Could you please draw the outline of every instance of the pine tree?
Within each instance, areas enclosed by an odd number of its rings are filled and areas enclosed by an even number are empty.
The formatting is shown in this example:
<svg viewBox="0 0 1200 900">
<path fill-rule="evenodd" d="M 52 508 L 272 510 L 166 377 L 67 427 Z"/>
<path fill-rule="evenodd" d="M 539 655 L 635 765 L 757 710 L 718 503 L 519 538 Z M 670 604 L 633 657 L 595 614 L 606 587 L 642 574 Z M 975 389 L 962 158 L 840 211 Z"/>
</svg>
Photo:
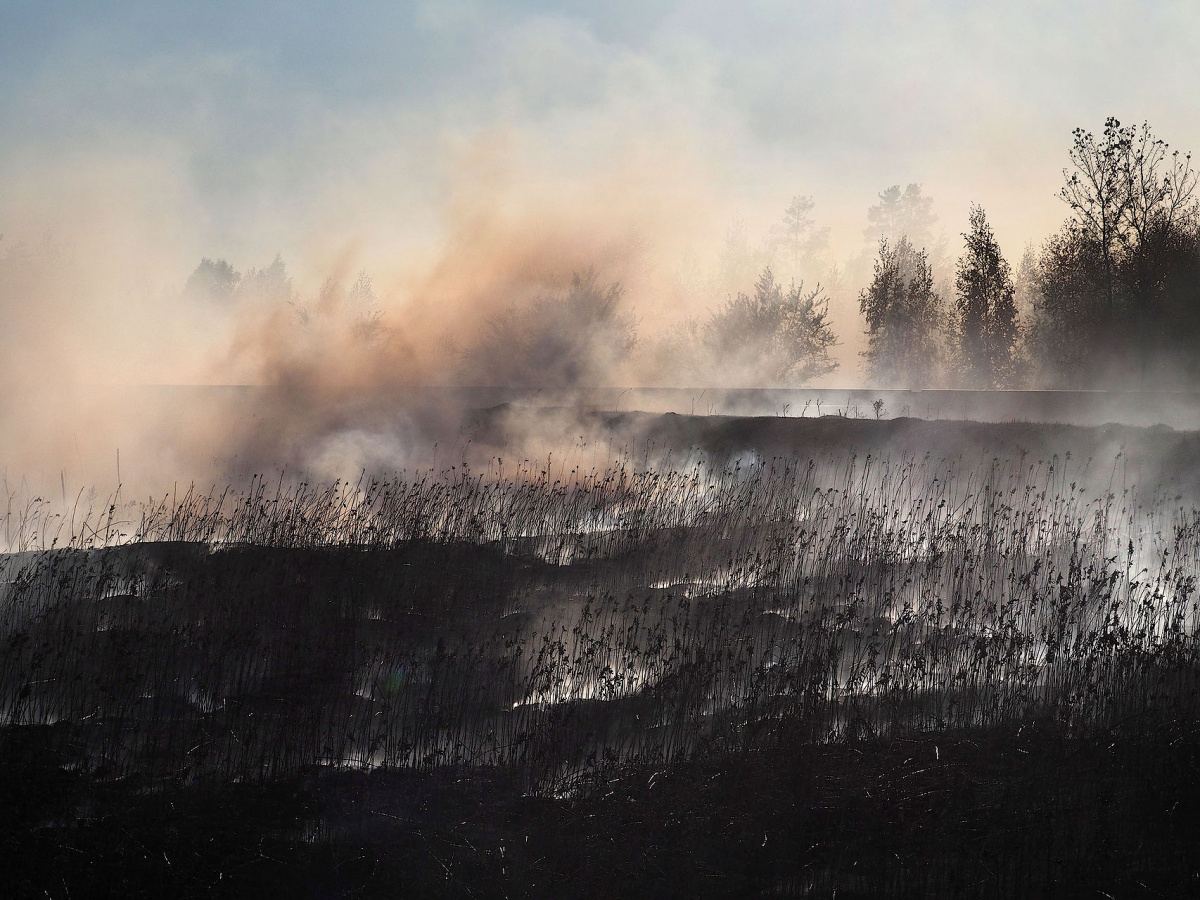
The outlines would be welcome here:
<svg viewBox="0 0 1200 900">
<path fill-rule="evenodd" d="M 879 203 L 869 208 L 868 213 L 869 226 L 864 233 L 867 240 L 872 241 L 882 238 L 894 242 L 904 236 L 916 245 L 928 246 L 932 238 L 932 228 L 938 219 L 932 210 L 933 199 L 923 195 L 921 184 L 907 184 L 902 193 L 899 185 L 892 185 L 878 195 Z"/>
<path fill-rule="evenodd" d="M 1014 346 L 1017 334 L 1017 316 L 1014 285 L 1009 265 L 1002 255 L 984 211 L 980 206 L 972 205 L 970 215 L 970 231 L 963 235 L 966 242 L 965 252 L 959 261 L 956 282 L 960 363 L 968 384 L 973 387 L 991 389 L 1010 384 L 1013 377 Z"/>
<path fill-rule="evenodd" d="M 893 243 L 881 238 L 871 286 L 860 294 L 860 309 L 867 323 L 868 347 L 864 354 L 868 376 L 872 381 L 887 386 L 928 384 L 935 379 L 940 355 L 939 338 L 943 329 L 942 300 L 933 287 L 933 277 L 925 250 L 916 250 L 905 236 Z"/>
</svg>

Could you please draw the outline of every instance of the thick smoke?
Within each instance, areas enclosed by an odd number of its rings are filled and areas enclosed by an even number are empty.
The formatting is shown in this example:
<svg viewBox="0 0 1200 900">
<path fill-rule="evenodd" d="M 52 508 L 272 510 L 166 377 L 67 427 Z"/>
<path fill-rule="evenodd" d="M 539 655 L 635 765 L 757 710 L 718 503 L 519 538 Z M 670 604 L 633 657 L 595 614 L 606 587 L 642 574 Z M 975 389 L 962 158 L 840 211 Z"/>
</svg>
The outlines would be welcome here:
<svg viewBox="0 0 1200 900">
<path fill-rule="evenodd" d="M 693 179 L 658 178 L 656 166 L 638 162 L 588 179 L 536 180 L 490 152 L 471 151 L 456 170 L 437 234 L 396 244 L 395 255 L 363 250 L 361 239 L 305 239 L 321 249 L 308 257 L 229 263 L 214 252 L 197 269 L 196 240 L 160 226 L 179 210 L 122 208 L 121 197 L 136 190 L 123 178 L 96 178 L 74 211 L 68 203 L 27 204 L 0 245 L 0 377 L 4 467 L 38 491 L 124 482 L 128 491 L 160 491 L 180 480 L 218 481 L 232 474 L 289 467 L 326 477 L 364 466 L 392 469 L 421 465 L 432 443 L 459 440 L 461 412 L 475 401 L 452 389 L 491 384 L 570 389 L 625 383 L 637 374 L 633 366 L 634 332 L 648 333 L 662 320 L 686 313 L 701 300 L 682 291 L 669 260 L 703 238 L 713 216 L 710 199 L 680 187 Z"/>
<path fill-rule="evenodd" d="M 948 307 L 953 290 L 945 236 L 920 185 L 882 190 L 865 207 L 851 239 L 829 233 L 820 202 L 801 194 L 736 216 L 716 166 L 681 151 L 681 141 L 638 147 L 580 173 L 558 170 L 520 140 L 490 133 L 448 161 L 439 201 L 409 216 L 418 226 L 375 233 L 311 226 L 302 236 L 274 221 L 291 239 L 278 256 L 234 241 L 227 249 L 180 212 L 196 207 L 166 164 L 99 163 L 48 191 L 58 169 L 50 166 L 14 193 L 0 250 L 0 375 L 4 473 L 34 492 L 69 494 L 79 486 L 124 484 L 129 492 L 161 492 L 181 481 L 211 482 L 280 468 L 321 478 L 425 467 L 450 458 L 472 440 L 472 410 L 526 396 L 541 404 L 577 405 L 597 389 L 642 386 L 721 388 L 785 387 L 809 389 L 862 383 L 860 292 L 871 283 L 872 242 L 861 235 L 898 228 L 907 203 L 919 212 L 923 241 L 932 246 L 932 288 Z"/>
</svg>

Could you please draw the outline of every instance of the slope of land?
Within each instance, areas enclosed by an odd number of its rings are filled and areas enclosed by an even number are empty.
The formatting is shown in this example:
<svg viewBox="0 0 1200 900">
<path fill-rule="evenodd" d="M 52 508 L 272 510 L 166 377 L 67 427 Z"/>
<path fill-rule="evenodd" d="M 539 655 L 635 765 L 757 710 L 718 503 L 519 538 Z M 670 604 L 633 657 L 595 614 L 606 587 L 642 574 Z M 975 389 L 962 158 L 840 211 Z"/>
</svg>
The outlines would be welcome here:
<svg viewBox="0 0 1200 900">
<path fill-rule="evenodd" d="M 4 769 L 0 850 L 18 896 L 244 896 L 283 891 L 315 896 L 730 896 L 1190 896 L 1200 891 L 1200 603 L 1200 515 L 1195 511 L 1197 435 L 1165 429 L 1059 427 L 900 420 L 702 418 L 500 407 L 471 415 L 469 453 L 499 463 L 336 486 L 264 482 L 119 513 L 130 524 L 83 529 L 56 547 L 0 556 L 0 755 Z"/>
</svg>

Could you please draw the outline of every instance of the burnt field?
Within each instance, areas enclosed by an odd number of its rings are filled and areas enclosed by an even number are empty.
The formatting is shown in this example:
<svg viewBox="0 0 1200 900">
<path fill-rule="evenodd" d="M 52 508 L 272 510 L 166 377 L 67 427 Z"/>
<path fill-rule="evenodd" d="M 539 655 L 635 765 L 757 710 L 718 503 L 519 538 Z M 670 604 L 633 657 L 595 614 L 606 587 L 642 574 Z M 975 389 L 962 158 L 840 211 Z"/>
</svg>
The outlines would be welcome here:
<svg viewBox="0 0 1200 900">
<path fill-rule="evenodd" d="M 421 472 L 320 485 L 277 476 L 134 503 L 118 498 L 64 511 L 37 500 L 7 507 L 0 560 L 0 855 L 15 896 L 806 896 L 823 897 L 1200 896 L 1200 592 L 1200 435 L 1163 429 L 891 420 L 686 417 L 495 408 L 466 418 L 461 453 Z"/>
</svg>

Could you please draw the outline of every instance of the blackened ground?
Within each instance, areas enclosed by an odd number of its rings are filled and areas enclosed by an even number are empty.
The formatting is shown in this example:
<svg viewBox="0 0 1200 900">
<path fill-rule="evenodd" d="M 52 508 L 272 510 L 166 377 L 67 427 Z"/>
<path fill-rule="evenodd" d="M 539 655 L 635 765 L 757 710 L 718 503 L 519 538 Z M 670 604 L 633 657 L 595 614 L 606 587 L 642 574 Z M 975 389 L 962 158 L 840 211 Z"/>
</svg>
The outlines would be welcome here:
<svg viewBox="0 0 1200 900">
<path fill-rule="evenodd" d="M 6 590 L 29 590 L 29 622 L 14 614 L 0 646 L 13 718 L 0 726 L 0 897 L 612 897 L 639 896 L 983 897 L 1200 897 L 1200 728 L 1193 717 L 1158 707 L 1083 738 L 1037 719 L 973 731 L 939 731 L 833 743 L 798 739 L 751 751 L 714 742 L 669 767 L 599 757 L 566 797 L 531 789 L 528 759 L 503 769 L 481 765 L 352 771 L 317 764 L 331 735 L 362 708 L 359 657 L 395 652 L 395 676 L 436 697 L 430 674 L 475 661 L 455 651 L 474 642 L 504 649 L 508 630 L 594 582 L 619 584 L 633 566 L 627 557 L 559 566 L 496 545 L 416 543 L 385 551 L 159 545 L 50 559 L 42 573 Z M 571 440 L 583 420 L 590 439 L 721 458 L 900 453 L 975 457 L 1094 460 L 1093 478 L 1167 482 L 1196 503 L 1200 436 L 1163 428 L 1086 428 L 896 420 L 704 418 L 504 410 L 479 415 L 473 424 L 484 454 L 527 433 Z M 414 720 L 441 722 L 434 704 L 413 704 Z M 482 683 L 495 672 L 486 659 L 468 672 Z M 547 587 L 531 601 L 520 586 Z M 60 725 L 24 724 L 56 715 Z M 109 711 L 103 730 L 92 709 Z"/>
<path fill-rule="evenodd" d="M 627 897 L 631 896 L 952 897 L 1200 897 L 1200 774 L 1195 726 L 1130 722 L 1100 741 L 1077 742 L 1037 723 L 999 730 L 729 754 L 718 751 L 667 771 L 648 768 L 599 770 L 593 786 L 571 799 L 525 797 L 520 784 L 496 772 L 459 770 L 434 773 L 310 773 L 271 783 L 185 786 L 168 782 L 87 784 L 40 751 L 38 731 L 8 728 L 3 737 L 4 792 L 0 842 L 7 897 Z"/>
</svg>

